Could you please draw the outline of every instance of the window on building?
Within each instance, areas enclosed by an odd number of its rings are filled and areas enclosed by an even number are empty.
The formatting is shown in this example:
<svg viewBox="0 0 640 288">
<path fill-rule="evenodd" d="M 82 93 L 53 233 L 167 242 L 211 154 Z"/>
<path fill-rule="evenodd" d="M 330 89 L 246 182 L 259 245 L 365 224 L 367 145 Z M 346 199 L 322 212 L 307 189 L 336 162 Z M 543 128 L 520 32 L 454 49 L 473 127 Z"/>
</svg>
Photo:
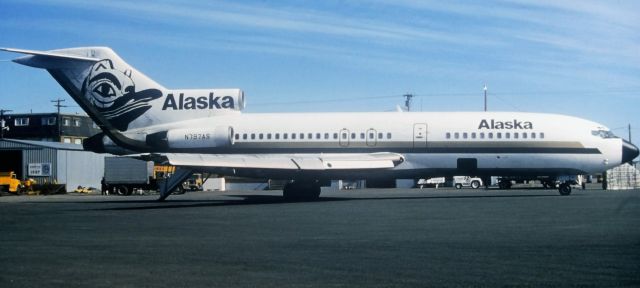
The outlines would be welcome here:
<svg viewBox="0 0 640 288">
<path fill-rule="evenodd" d="M 72 143 L 72 139 L 69 137 L 63 137 L 63 143 L 70 143 L 68 144 Z"/>
<path fill-rule="evenodd" d="M 51 126 L 56 124 L 56 117 L 45 117 L 41 119 L 41 125 L 44 126 Z"/>
<path fill-rule="evenodd" d="M 77 138 L 75 139 L 74 140 L 74 144 L 81 145 L 82 143 L 82 139 L 78 138 Z"/>
<path fill-rule="evenodd" d="M 79 127 L 80 127 L 81 122 L 80 119 L 73 119 L 74 126 Z"/>
<path fill-rule="evenodd" d="M 25 118 L 16 118 L 14 121 L 15 126 L 28 126 L 29 124 L 29 118 L 23 117 Z"/>
<path fill-rule="evenodd" d="M 63 118 L 63 126 L 70 126 L 70 119 L 68 118 Z"/>
</svg>

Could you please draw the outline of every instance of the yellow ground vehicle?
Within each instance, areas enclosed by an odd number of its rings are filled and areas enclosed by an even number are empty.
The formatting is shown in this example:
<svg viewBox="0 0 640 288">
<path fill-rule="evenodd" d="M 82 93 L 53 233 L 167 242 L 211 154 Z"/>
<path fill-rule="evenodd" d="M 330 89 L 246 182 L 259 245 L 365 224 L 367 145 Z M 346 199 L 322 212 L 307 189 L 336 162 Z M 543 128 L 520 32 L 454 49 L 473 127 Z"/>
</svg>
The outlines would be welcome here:
<svg viewBox="0 0 640 288">
<path fill-rule="evenodd" d="M 12 172 L 0 172 L 0 190 L 18 194 L 32 189 L 35 182 L 34 180 L 30 179 L 23 181 L 18 180 L 15 172 L 11 171 Z"/>
</svg>

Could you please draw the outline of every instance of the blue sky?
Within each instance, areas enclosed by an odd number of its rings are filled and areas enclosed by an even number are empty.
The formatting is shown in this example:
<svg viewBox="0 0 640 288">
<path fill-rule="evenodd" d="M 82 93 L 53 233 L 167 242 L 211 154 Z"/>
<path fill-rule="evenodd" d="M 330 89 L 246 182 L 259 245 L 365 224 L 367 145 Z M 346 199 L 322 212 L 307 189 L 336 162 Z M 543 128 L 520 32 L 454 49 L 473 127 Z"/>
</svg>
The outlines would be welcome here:
<svg viewBox="0 0 640 288">
<path fill-rule="evenodd" d="M 618 134 L 626 136 L 626 124 L 640 128 L 640 1 L 511 0 L 495 1 L 423 1 L 401 0 L 357 1 L 193 1 L 186 5 L 178 1 L 86 1 L 66 0 L 22 1 L 0 0 L 0 46 L 42 50 L 80 46 L 109 46 L 134 67 L 169 88 L 242 88 L 248 98 L 246 112 L 347 111 L 388 111 L 403 103 L 402 94 L 414 93 L 413 111 L 480 111 L 483 106 L 482 89 L 485 82 L 489 88 L 489 110 L 561 113 L 594 120 L 609 126 Z M 46 72 L 7 62 L 19 55 L 0 52 L 0 108 L 23 112 L 49 112 L 55 109 L 49 101 L 56 98 L 67 99 L 66 105 L 74 106 L 73 101 Z M 76 106 L 65 108 L 65 112 L 80 111 Z"/>
</svg>

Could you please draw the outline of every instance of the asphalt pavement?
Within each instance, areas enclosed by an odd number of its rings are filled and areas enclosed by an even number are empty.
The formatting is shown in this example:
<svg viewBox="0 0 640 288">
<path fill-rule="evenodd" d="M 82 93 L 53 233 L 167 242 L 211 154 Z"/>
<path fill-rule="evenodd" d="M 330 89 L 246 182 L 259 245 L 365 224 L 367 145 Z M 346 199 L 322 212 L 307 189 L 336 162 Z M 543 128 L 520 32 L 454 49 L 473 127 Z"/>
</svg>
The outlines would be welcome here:
<svg viewBox="0 0 640 288">
<path fill-rule="evenodd" d="M 0 287 L 320 287 L 531 286 L 640 287 L 640 191 L 575 190 L 571 196 L 560 196 L 553 190 L 366 189 L 345 191 L 323 192 L 321 202 L 284 202 L 279 191 L 196 192 L 171 196 L 167 202 L 155 202 L 156 196 L 108 196 L 92 195 L 0 196 Z"/>
</svg>

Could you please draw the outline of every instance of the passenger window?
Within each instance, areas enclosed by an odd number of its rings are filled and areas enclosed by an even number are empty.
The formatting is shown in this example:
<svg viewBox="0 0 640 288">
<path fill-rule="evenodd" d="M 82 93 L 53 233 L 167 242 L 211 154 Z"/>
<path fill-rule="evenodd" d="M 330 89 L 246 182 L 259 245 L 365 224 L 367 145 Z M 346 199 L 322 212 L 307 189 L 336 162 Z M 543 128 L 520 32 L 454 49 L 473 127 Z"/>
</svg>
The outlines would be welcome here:
<svg viewBox="0 0 640 288">
<path fill-rule="evenodd" d="M 475 132 L 472 132 L 471 134 L 471 138 L 474 139 L 476 139 L 477 135 Z"/>
<path fill-rule="evenodd" d="M 316 139 L 321 139 L 321 133 L 317 133 L 316 135 Z"/>
<path fill-rule="evenodd" d="M 259 135 L 259 139 L 262 140 L 263 138 L 263 133 L 260 133 Z"/>
<path fill-rule="evenodd" d="M 459 135 L 460 136 L 458 132 L 455 132 L 454 134 L 454 138 L 457 139 L 459 139 Z"/>
<path fill-rule="evenodd" d="M 468 133 L 464 132 L 463 134 L 463 138 L 466 139 L 468 138 Z"/>
<path fill-rule="evenodd" d="M 360 139 L 365 139 L 365 133 L 360 133 Z"/>
<path fill-rule="evenodd" d="M 540 132 L 539 135 L 540 137 L 538 138 L 544 139 L 545 136 L 543 132 Z"/>
<path fill-rule="evenodd" d="M 378 133 L 378 139 L 383 139 L 383 133 Z"/>
<path fill-rule="evenodd" d="M 292 133 L 291 135 L 291 139 L 294 140 L 296 139 L 296 135 L 298 135 L 296 133 Z"/>
<path fill-rule="evenodd" d="M 333 133 L 333 139 L 338 139 L 338 133 Z"/>
<path fill-rule="evenodd" d="M 304 139 L 304 133 L 300 133 L 300 138 L 298 139 Z"/>
<path fill-rule="evenodd" d="M 531 138 L 534 139 L 536 138 L 536 133 L 532 132 L 531 134 Z"/>
<path fill-rule="evenodd" d="M 369 137 L 370 139 L 374 139 L 375 137 L 375 133 L 369 133 Z"/>
<path fill-rule="evenodd" d="M 288 133 L 283 133 L 283 139 L 286 139 L 284 140 L 288 139 Z"/>
<path fill-rule="evenodd" d="M 448 132 L 446 134 L 446 139 L 450 139 L 451 138 L 451 134 L 452 133 Z"/>
<path fill-rule="evenodd" d="M 484 139 L 485 137 L 485 136 L 484 132 L 481 132 L 480 135 L 480 139 Z"/>
<path fill-rule="evenodd" d="M 502 133 L 501 132 L 497 132 L 496 135 L 497 138 L 500 139 L 502 138 Z"/>
<path fill-rule="evenodd" d="M 491 132 L 488 133 L 488 138 L 491 139 L 493 139 L 493 133 Z"/>
<path fill-rule="evenodd" d="M 256 137 L 255 133 L 252 133 L 251 136 L 251 138 L 253 141 Z"/>
<path fill-rule="evenodd" d="M 324 136 L 324 138 L 325 140 L 329 139 L 329 133 L 325 133 Z"/>
<path fill-rule="evenodd" d="M 278 133 L 275 134 L 275 139 L 278 140 L 279 140 L 280 136 L 279 138 L 280 134 Z"/>
<path fill-rule="evenodd" d="M 270 133 L 267 134 L 267 139 L 271 140 L 270 139 L 272 138 L 272 134 Z"/>
<path fill-rule="evenodd" d="M 234 140 L 239 140 L 240 136 L 239 134 L 235 134 L 234 138 L 236 139 Z"/>
<path fill-rule="evenodd" d="M 313 139 L 313 133 L 308 133 L 308 139 L 311 139 L 309 140 Z"/>
<path fill-rule="evenodd" d="M 348 134 L 346 133 L 342 133 L 342 139 L 347 139 L 348 138 Z"/>
<path fill-rule="evenodd" d="M 392 138 L 392 134 L 391 133 L 387 133 L 387 139 L 391 139 Z"/>
<path fill-rule="evenodd" d="M 505 138 L 508 139 L 510 139 L 510 133 L 508 132 L 505 133 Z"/>
<path fill-rule="evenodd" d="M 525 132 L 522 133 L 522 138 L 525 139 L 527 138 L 527 133 Z"/>
<path fill-rule="evenodd" d="M 356 137 L 356 133 L 351 133 L 351 139 L 355 139 Z"/>
<path fill-rule="evenodd" d="M 247 140 L 247 135 L 245 132 L 242 137 L 244 139 L 242 140 Z"/>
</svg>

